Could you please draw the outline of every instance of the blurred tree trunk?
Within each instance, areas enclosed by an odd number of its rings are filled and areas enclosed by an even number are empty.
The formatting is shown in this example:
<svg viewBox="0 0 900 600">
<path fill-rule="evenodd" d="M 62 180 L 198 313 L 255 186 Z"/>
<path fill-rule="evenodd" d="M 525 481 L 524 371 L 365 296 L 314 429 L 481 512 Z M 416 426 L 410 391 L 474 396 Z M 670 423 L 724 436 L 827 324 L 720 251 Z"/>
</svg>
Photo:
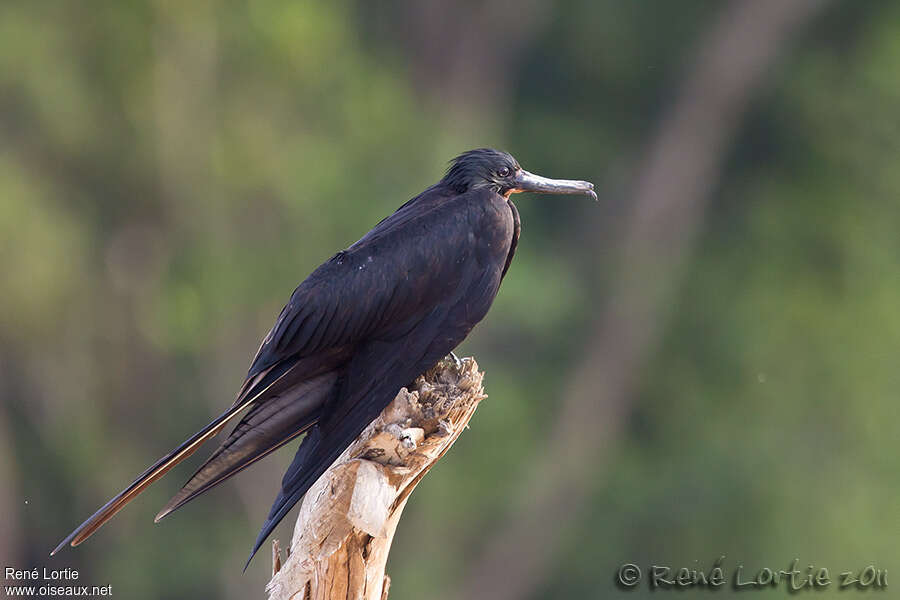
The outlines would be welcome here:
<svg viewBox="0 0 900 600">
<path fill-rule="evenodd" d="M 547 576 L 562 533 L 576 520 L 602 465 L 602 457 L 615 440 L 629 412 L 628 400 L 634 392 L 636 379 L 663 328 L 685 258 L 689 254 L 727 150 L 754 91 L 764 82 L 767 69 L 798 32 L 827 4 L 827 0 L 736 0 L 724 9 L 701 42 L 679 90 L 637 170 L 634 190 L 628 202 L 630 210 L 617 250 L 619 258 L 617 278 L 612 282 L 610 298 L 580 365 L 572 374 L 548 445 L 535 462 L 516 497 L 521 501 L 508 522 L 471 563 L 471 573 L 456 597 L 507 600 L 528 597 Z M 598 575 L 598 584 L 607 579 Z"/>
<path fill-rule="evenodd" d="M 305 495 L 299 513 L 288 558 L 282 567 L 277 542 L 273 542 L 273 576 L 267 588 L 270 600 L 319 600 L 354 599 L 379 600 L 387 597 L 390 580 L 384 571 L 393 537 L 404 507 L 413 490 L 425 474 L 452 445 L 467 425 L 483 397 L 482 376 L 474 359 L 466 358 L 459 369 L 453 361 L 444 361 L 418 379 L 409 391 L 403 389 L 382 413 L 335 462 Z"/>
</svg>

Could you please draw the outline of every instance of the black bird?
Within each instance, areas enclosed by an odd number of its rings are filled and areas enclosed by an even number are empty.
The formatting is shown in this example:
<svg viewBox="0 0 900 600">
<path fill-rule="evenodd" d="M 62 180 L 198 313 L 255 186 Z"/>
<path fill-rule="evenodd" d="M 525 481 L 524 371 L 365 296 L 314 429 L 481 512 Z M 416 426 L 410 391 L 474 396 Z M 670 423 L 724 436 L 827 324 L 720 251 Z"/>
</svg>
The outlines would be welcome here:
<svg viewBox="0 0 900 600">
<path fill-rule="evenodd" d="M 442 180 L 400 207 L 350 247 L 335 254 L 298 286 L 259 348 L 233 406 L 148 469 L 65 538 L 50 555 L 67 545 L 78 546 L 143 490 L 192 453 L 242 411 L 249 409 L 225 441 L 156 516 L 156 521 L 300 435 L 307 433 L 282 481 L 281 488 L 251 552 L 249 561 L 279 522 L 327 468 L 393 399 L 398 391 L 453 350 L 488 312 L 515 252 L 520 232 L 519 214 L 509 195 L 520 192 L 596 195 L 590 182 L 546 179 L 523 170 L 510 154 L 492 149 L 474 149 L 455 158 Z"/>
</svg>

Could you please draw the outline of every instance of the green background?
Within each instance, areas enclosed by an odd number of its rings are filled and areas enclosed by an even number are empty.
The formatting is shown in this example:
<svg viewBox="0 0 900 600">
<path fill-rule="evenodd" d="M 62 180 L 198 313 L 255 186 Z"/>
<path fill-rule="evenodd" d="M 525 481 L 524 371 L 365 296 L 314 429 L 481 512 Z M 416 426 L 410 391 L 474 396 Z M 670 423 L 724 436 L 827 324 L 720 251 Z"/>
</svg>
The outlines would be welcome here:
<svg viewBox="0 0 900 600">
<path fill-rule="evenodd" d="M 619 410 L 609 410 L 603 377 L 589 364 L 607 299 L 627 272 L 627 254 L 616 250 L 643 163 L 692 66 L 695 53 L 727 4 L 715 2 L 308 2 L 295 0 L 119 2 L 3 2 L 0 9 L 0 566 L 77 568 L 81 585 L 112 585 L 113 598 L 260 598 L 271 569 L 266 549 L 242 576 L 241 567 L 293 453 L 294 444 L 153 526 L 152 518 L 206 452 L 159 482 L 86 543 L 50 559 L 47 554 L 63 536 L 135 475 L 229 405 L 255 350 L 292 290 L 312 269 L 441 176 L 449 158 L 471 147 L 496 146 L 512 152 L 525 168 L 547 176 L 588 179 L 598 184 L 599 205 L 578 197 L 516 196 L 524 227 L 518 253 L 491 312 L 457 352 L 479 360 L 488 394 L 466 434 L 417 489 L 403 517 L 388 566 L 392 599 L 460 597 L 486 568 L 499 586 L 527 575 L 524 598 L 645 597 L 646 585 L 627 593 L 613 583 L 623 562 L 709 568 L 722 554 L 729 581 L 735 567 L 787 569 L 794 557 L 837 573 L 870 565 L 900 574 L 900 465 L 897 391 L 900 381 L 900 3 L 831 3 L 778 49 L 704 182 L 709 195 L 682 260 L 670 274 L 644 350 L 629 368 Z M 536 464 L 559 443 L 573 456 L 576 482 L 541 520 L 556 536 L 528 540 L 527 509 Z M 566 445 L 551 435 L 572 395 L 598 423 L 595 436 Z M 514 533 L 542 552 L 524 575 L 515 551 L 497 562 L 487 548 Z M 295 513 L 275 533 L 288 540 Z M 622 345 L 635 326 L 622 317 Z M 780 587 L 758 597 L 785 596 Z"/>
</svg>

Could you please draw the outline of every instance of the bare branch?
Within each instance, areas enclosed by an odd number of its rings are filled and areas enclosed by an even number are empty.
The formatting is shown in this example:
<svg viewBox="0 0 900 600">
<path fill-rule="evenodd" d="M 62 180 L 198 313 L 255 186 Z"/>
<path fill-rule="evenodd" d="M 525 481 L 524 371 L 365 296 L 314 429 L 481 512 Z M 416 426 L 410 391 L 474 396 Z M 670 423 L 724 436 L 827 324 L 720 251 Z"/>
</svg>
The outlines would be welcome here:
<svg viewBox="0 0 900 600">
<path fill-rule="evenodd" d="M 385 573 L 385 565 L 396 528 L 410 494 L 425 474 L 452 445 L 466 426 L 483 397 L 482 374 L 473 358 L 465 358 L 459 367 L 452 361 L 444 361 L 416 380 L 411 390 L 403 389 L 382 413 L 335 462 L 304 496 L 292 540 L 290 555 L 279 570 L 280 555 L 273 549 L 273 577 L 266 589 L 270 600 L 386 599 L 390 580 Z"/>
</svg>

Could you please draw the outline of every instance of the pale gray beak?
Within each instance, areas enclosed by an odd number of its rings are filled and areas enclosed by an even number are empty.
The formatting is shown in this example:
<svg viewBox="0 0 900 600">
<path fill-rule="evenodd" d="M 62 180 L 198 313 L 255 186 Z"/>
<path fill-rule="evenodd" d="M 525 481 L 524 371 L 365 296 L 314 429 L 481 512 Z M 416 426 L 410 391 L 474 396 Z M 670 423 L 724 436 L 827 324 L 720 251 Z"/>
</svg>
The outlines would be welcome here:
<svg viewBox="0 0 900 600">
<path fill-rule="evenodd" d="M 591 196 L 595 201 L 599 199 L 595 193 L 593 184 L 586 181 L 574 180 L 552 179 L 533 174 L 524 170 L 519 170 L 515 177 L 515 187 L 510 190 L 514 193 L 519 192 L 529 192 L 559 194 L 582 194 Z"/>
</svg>

